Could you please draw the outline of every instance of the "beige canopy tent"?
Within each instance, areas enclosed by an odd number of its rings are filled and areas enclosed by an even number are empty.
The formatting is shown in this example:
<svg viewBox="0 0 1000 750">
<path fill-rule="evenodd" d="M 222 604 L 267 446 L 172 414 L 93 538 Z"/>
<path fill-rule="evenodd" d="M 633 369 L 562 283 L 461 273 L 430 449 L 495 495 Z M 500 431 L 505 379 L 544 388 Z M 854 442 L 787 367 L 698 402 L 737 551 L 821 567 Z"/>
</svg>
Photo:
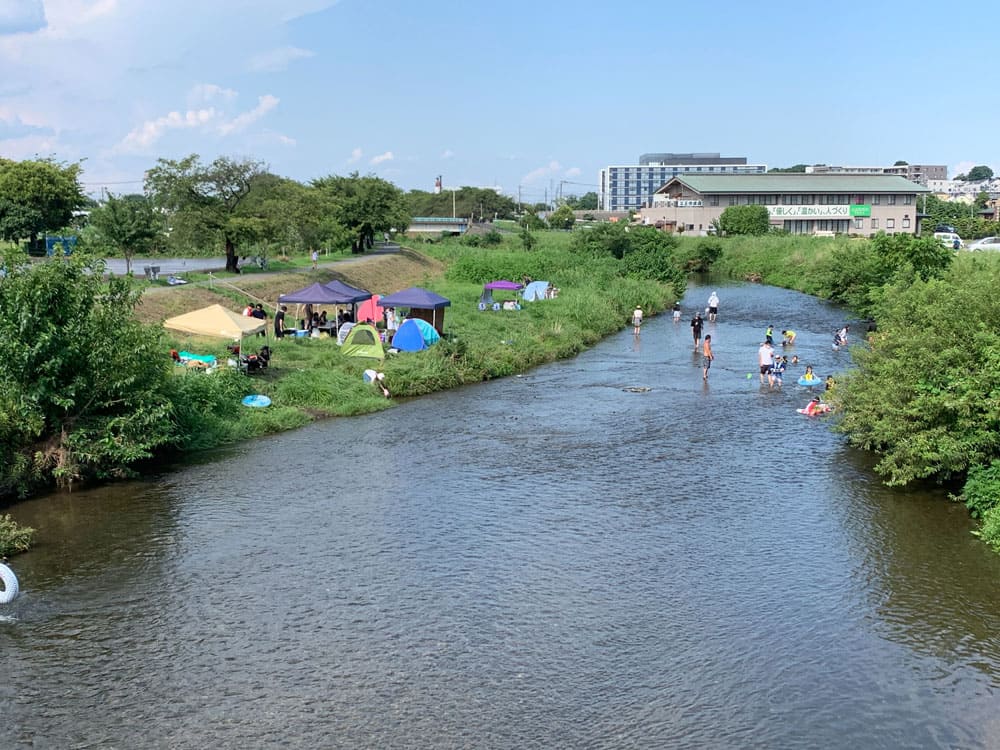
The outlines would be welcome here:
<svg viewBox="0 0 1000 750">
<path fill-rule="evenodd" d="M 166 328 L 194 335 L 240 341 L 244 335 L 252 335 L 266 330 L 268 321 L 242 315 L 216 304 L 204 308 L 165 320 L 163 324 Z"/>
</svg>

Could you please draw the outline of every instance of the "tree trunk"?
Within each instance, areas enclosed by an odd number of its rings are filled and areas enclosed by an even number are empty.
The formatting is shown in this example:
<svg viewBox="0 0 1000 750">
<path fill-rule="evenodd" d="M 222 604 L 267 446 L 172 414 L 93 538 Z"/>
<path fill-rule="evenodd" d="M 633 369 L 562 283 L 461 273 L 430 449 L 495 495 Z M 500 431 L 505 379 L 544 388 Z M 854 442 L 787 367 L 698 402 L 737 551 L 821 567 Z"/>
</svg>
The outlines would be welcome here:
<svg viewBox="0 0 1000 750">
<path fill-rule="evenodd" d="M 235 250 L 235 246 L 231 238 L 226 237 L 225 241 L 226 257 L 226 270 L 234 273 L 238 273 L 237 258 Z"/>
</svg>

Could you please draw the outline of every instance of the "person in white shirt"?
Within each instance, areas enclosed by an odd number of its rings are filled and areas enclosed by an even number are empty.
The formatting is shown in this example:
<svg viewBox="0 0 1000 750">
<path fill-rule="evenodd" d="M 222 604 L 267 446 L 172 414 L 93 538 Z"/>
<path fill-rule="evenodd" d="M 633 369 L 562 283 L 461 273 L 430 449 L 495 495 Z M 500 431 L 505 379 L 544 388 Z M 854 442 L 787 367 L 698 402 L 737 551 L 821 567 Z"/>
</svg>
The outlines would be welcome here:
<svg viewBox="0 0 1000 750">
<path fill-rule="evenodd" d="M 718 307 L 719 303 L 719 298 L 716 291 L 713 291 L 708 300 L 708 318 L 710 322 L 715 322 L 717 318 Z"/>
<path fill-rule="evenodd" d="M 643 313 L 640 307 L 638 305 L 634 311 L 632 316 L 633 332 L 636 336 L 640 334 L 640 328 L 642 323 L 643 317 Z"/>
<path fill-rule="evenodd" d="M 773 384 L 773 377 L 770 372 L 773 366 L 773 349 L 771 345 L 765 341 L 761 345 L 758 350 L 758 360 L 760 376 L 760 381 L 763 385 L 766 377 L 769 382 Z"/>
</svg>

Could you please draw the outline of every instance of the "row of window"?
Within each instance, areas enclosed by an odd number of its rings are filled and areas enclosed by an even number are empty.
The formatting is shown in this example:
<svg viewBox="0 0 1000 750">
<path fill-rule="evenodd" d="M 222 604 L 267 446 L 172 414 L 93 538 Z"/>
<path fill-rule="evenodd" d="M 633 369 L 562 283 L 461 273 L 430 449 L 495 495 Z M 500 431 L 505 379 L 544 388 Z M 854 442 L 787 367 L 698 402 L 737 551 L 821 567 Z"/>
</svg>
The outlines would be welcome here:
<svg viewBox="0 0 1000 750">
<path fill-rule="evenodd" d="M 689 173 L 715 172 L 724 173 L 763 173 L 766 168 L 762 165 L 732 165 L 730 166 L 710 166 L 644 167 L 608 167 L 608 174 L 612 177 L 637 177 L 645 179 L 649 176 L 662 175 L 675 175 Z"/>
</svg>

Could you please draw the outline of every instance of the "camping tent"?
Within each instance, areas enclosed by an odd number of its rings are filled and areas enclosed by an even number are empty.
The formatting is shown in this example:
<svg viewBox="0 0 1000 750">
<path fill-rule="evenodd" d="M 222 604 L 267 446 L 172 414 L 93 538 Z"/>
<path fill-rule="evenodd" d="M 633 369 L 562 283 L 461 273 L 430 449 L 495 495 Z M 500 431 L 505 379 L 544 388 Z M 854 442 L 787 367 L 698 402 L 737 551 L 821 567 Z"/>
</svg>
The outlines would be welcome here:
<svg viewBox="0 0 1000 750">
<path fill-rule="evenodd" d="M 419 351 L 425 349 L 439 341 L 440 337 L 435 329 L 424 320 L 415 318 L 407 318 L 399 327 L 391 342 L 393 347 L 402 351 Z"/>
<path fill-rule="evenodd" d="M 378 331 L 371 325 L 363 324 L 353 325 L 344 340 L 342 352 L 345 356 L 364 357 L 379 359 L 384 359 L 384 352 Z"/>
<path fill-rule="evenodd" d="M 380 303 L 380 299 L 379 295 L 369 295 L 370 298 L 360 304 L 355 313 L 355 321 L 360 322 L 370 321 L 376 323 L 382 320 L 383 312 L 383 308 Z"/>
<path fill-rule="evenodd" d="M 546 299 L 546 291 L 549 286 L 549 282 L 545 281 L 533 281 L 524 288 L 522 295 L 523 301 L 534 301 Z"/>
<path fill-rule="evenodd" d="M 349 321 L 341 324 L 337 332 L 337 342 L 338 346 L 343 345 L 344 342 L 351 329 L 355 326 L 354 322 Z"/>
<path fill-rule="evenodd" d="M 166 328 L 194 335 L 235 340 L 239 341 L 243 336 L 258 333 L 267 329 L 266 320 L 241 315 L 217 304 L 165 320 L 163 324 Z"/>
<path fill-rule="evenodd" d="M 444 308 L 451 305 L 450 300 L 424 288 L 413 287 L 381 298 L 380 303 L 381 307 L 407 308 L 411 310 L 409 318 L 421 318 L 432 324 L 439 334 L 443 331 Z"/>
</svg>

